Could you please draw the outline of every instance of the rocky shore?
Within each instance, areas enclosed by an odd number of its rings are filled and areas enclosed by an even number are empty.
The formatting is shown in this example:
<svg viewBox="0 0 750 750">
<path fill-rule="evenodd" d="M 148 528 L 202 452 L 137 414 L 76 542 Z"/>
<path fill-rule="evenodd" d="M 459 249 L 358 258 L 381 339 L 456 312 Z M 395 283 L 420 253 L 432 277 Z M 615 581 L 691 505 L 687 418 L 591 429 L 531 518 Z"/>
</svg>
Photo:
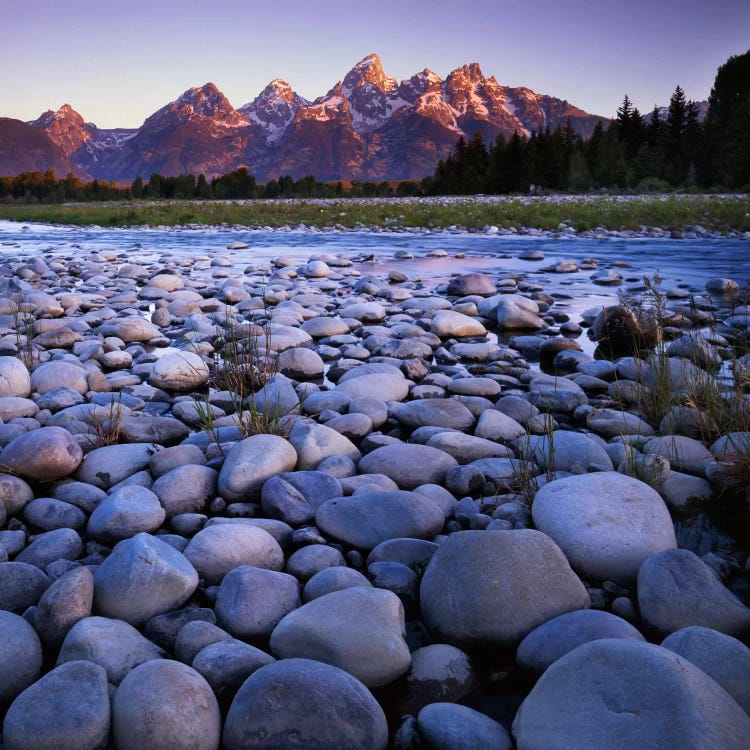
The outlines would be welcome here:
<svg viewBox="0 0 750 750">
<path fill-rule="evenodd" d="M 398 268 L 364 275 L 347 255 L 319 254 L 300 264 L 282 256 L 238 273 L 223 256 L 169 255 L 144 263 L 134 254 L 53 249 L 33 257 L 3 259 L 0 279 L 0 749 L 355 748 L 370 750 L 681 748 L 745 750 L 750 732 L 750 564 L 750 401 L 748 394 L 750 308 L 732 279 L 708 279 L 703 295 L 646 281 L 626 298 L 571 319 L 533 275 L 467 273 L 433 285 L 411 278 L 408 250 L 391 253 Z M 623 283 L 617 264 L 578 263 L 604 289 Z M 597 358 L 581 350 L 584 336 L 598 342 Z M 544 255 L 524 245 L 530 265 Z"/>
</svg>

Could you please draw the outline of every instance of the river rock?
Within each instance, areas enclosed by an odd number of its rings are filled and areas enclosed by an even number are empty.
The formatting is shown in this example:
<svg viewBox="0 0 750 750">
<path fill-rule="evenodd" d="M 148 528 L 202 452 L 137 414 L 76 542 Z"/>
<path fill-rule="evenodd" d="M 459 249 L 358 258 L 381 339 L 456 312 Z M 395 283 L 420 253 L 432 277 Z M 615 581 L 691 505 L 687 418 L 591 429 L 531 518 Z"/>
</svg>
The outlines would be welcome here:
<svg viewBox="0 0 750 750">
<path fill-rule="evenodd" d="M 493 531 L 457 531 L 441 544 L 429 563 L 422 579 L 420 595 L 425 623 L 434 637 L 461 648 L 514 646 L 533 629 L 557 615 L 591 606 L 589 596 L 580 580 L 575 576 L 562 552 L 550 538 L 535 530 Z"/>
<path fill-rule="evenodd" d="M 366 397 L 374 398 L 385 402 L 390 401 L 403 401 L 408 394 L 409 389 L 406 380 L 400 372 L 394 373 L 374 373 L 365 374 L 339 381 L 336 388 L 351 399 Z"/>
<path fill-rule="evenodd" d="M 300 606 L 300 588 L 297 579 L 288 574 L 249 566 L 240 566 L 228 572 L 222 581 L 217 596 L 215 608 L 218 624 L 236 637 L 248 640 L 268 638 L 280 620 L 290 612 Z"/>
<path fill-rule="evenodd" d="M 672 549 L 657 554 L 644 561 L 638 575 L 638 603 L 643 622 L 650 628 L 661 634 L 668 634 L 689 626 L 702 626 L 732 635 L 740 634 L 750 630 L 750 610 L 739 601 L 720 581 L 713 570 L 692 552 L 682 549 Z"/>
<path fill-rule="evenodd" d="M 94 510 L 89 519 L 87 530 L 90 537 L 105 544 L 114 544 L 142 532 L 150 533 L 157 530 L 165 520 L 166 514 L 157 496 L 151 491 L 141 486 L 124 486 L 105 498 Z"/>
<path fill-rule="evenodd" d="M 583 645 L 558 660 L 544 673 L 518 711 L 512 729 L 518 750 L 599 750 L 603 747 L 620 748 L 659 748 L 695 747 L 704 750 L 739 750 L 745 747 L 750 729 L 750 718 L 717 683 L 688 661 L 661 647 L 626 639 L 603 639 Z"/>
<path fill-rule="evenodd" d="M 482 412 L 479 418 L 474 434 L 479 437 L 494 441 L 505 442 L 510 442 L 522 436 L 526 433 L 525 429 L 519 422 L 512 418 L 495 409 L 487 409 Z"/>
<path fill-rule="evenodd" d="M 233 638 L 219 640 L 204 647 L 197 653 L 192 661 L 192 667 L 204 677 L 215 693 L 223 702 L 233 696 L 246 679 L 259 669 L 276 661 L 271 655 L 255 647 Z"/>
<path fill-rule="evenodd" d="M 501 295 L 498 300 L 496 311 L 496 316 L 499 327 L 503 329 L 541 329 L 546 327 L 546 323 L 538 316 L 539 308 L 536 302 L 521 295 L 514 294 L 510 295 Z"/>
<path fill-rule="evenodd" d="M 446 702 L 437 702 L 424 707 L 417 716 L 417 725 L 421 735 L 431 750 L 511 750 L 512 744 L 509 735 L 502 725 L 484 714 L 465 706 Z"/>
<path fill-rule="evenodd" d="M 528 634 L 519 645 L 516 655 L 516 662 L 523 669 L 540 674 L 561 657 L 583 644 L 605 638 L 622 638 L 640 641 L 646 641 L 640 632 L 627 621 L 606 611 L 587 609 L 567 613 L 547 621 Z"/>
<path fill-rule="evenodd" d="M 88 661 L 99 665 L 106 670 L 108 682 L 118 686 L 130 671 L 141 664 L 154 659 L 160 659 L 165 656 L 164 651 L 143 636 L 132 626 L 122 620 L 96 616 L 83 618 L 72 627 L 65 637 L 57 659 L 57 665 L 75 661 Z"/>
<path fill-rule="evenodd" d="M 430 327 L 431 332 L 442 338 L 483 336 L 487 333 L 484 325 L 476 319 L 452 310 L 441 310 L 436 313 L 431 320 Z"/>
<path fill-rule="evenodd" d="M 28 370 L 22 361 L 16 357 L 8 356 L 2 356 L 0 359 L 0 397 L 19 397 L 24 398 L 28 397 L 31 391 L 31 382 Z"/>
<path fill-rule="evenodd" d="M 36 632 L 24 618 L 10 612 L 0 610 L 0 673 L 2 677 L 0 684 L 0 705 L 11 702 L 39 677 L 42 667 L 42 646 Z"/>
<path fill-rule="evenodd" d="M 555 430 L 549 435 L 537 436 L 533 435 L 519 441 L 519 445 L 528 446 L 535 462 L 542 470 L 567 471 L 578 474 L 588 472 L 612 472 L 614 467 L 608 453 L 597 440 L 584 434 L 568 431 Z"/>
<path fill-rule="evenodd" d="M 61 528 L 38 535 L 32 543 L 16 556 L 15 561 L 31 564 L 43 570 L 51 563 L 61 559 L 68 560 L 75 560 L 79 558 L 83 550 L 83 543 L 78 533 L 74 529 Z"/>
<path fill-rule="evenodd" d="M 466 431 L 473 427 L 475 421 L 474 416 L 464 404 L 457 400 L 451 399 L 430 398 L 423 400 L 412 401 L 402 405 L 398 405 L 394 410 L 394 415 L 399 422 L 408 428 L 418 428 L 424 426 L 434 426 Z"/>
<path fill-rule="evenodd" d="M 671 467 L 679 471 L 683 471 L 693 474 L 703 475 L 708 465 L 713 459 L 712 453 L 699 441 L 688 437 L 677 435 L 667 435 L 669 436 L 651 438 L 644 446 L 644 453 L 652 453 L 663 456 L 668 459 Z"/>
<path fill-rule="evenodd" d="M 297 470 L 315 470 L 324 459 L 330 456 L 344 456 L 357 463 L 361 456 L 360 452 L 352 442 L 344 436 L 329 427 L 305 420 L 296 420 L 289 435 L 289 442 L 295 450 L 297 455 Z M 295 466 L 278 470 L 287 471 Z"/>
<path fill-rule="evenodd" d="M 279 519 L 293 526 L 299 526 L 312 521 L 319 506 L 328 499 L 341 496 L 343 492 L 340 480 L 321 471 L 300 471 L 277 474 L 265 482 L 262 489 L 261 500 L 263 511 L 268 517 Z"/>
<path fill-rule="evenodd" d="M 15 561 L 0 563 L 0 611 L 22 612 L 31 606 L 36 605 L 49 584 L 49 580 L 46 574 L 36 566 L 22 562 Z"/>
<path fill-rule="evenodd" d="M 168 544 L 146 533 L 140 533 L 130 539 L 119 542 L 108 557 L 98 566 L 94 574 L 96 609 L 104 616 L 123 620 L 137 627 L 143 624 L 152 616 L 176 609 L 185 603 L 198 586 L 198 574 L 186 557 Z"/>
<path fill-rule="evenodd" d="M 270 748 L 311 747 L 344 747 L 357 748 L 361 750 L 385 750 L 388 743 L 388 727 L 383 710 L 364 685 L 345 671 L 318 661 L 294 658 L 281 661 L 262 668 L 249 677 L 235 696 L 225 722 L 223 744 L 225 750 L 266 750 Z M 336 722 L 330 721 L 330 710 L 335 705 Z"/>
<path fill-rule="evenodd" d="M 335 566 L 323 569 L 313 575 L 306 583 L 303 592 L 303 601 L 306 603 L 327 594 L 357 586 L 368 587 L 372 586 L 371 582 L 359 571 L 343 566 Z"/>
<path fill-rule="evenodd" d="M 202 358 L 193 352 L 183 351 L 164 355 L 156 361 L 149 377 L 149 383 L 153 386 L 167 391 L 180 392 L 187 392 L 195 390 L 207 382 L 209 375 L 208 367 Z"/>
<path fill-rule="evenodd" d="M 317 352 L 303 347 L 294 347 L 286 350 L 280 353 L 277 360 L 279 371 L 288 377 L 296 379 L 313 379 L 322 378 L 324 373 L 324 364 L 323 360 Z"/>
<path fill-rule="evenodd" d="M 545 533 L 559 545 L 573 568 L 586 579 L 607 580 L 627 584 L 635 580 L 642 563 L 653 554 L 677 547 L 672 521 L 665 503 L 656 491 L 644 483 L 630 477 L 611 471 L 572 476 L 545 484 L 536 494 L 532 508 L 532 514 L 536 528 Z"/>
<path fill-rule="evenodd" d="M 731 695 L 750 716 L 750 649 L 740 641 L 730 636 L 708 628 L 694 626 L 681 629 L 670 635 L 662 642 L 661 646 L 688 660 L 712 678 Z"/>
<path fill-rule="evenodd" d="M 218 750 L 221 736 L 221 717 L 216 699 L 209 685 L 201 675 L 189 666 L 170 660 L 156 660 L 142 664 L 127 675 L 116 691 L 112 708 L 112 727 L 115 746 L 120 750 L 142 750 L 147 747 L 160 748 L 190 748 L 196 750 Z"/>
<path fill-rule="evenodd" d="M 68 362 L 55 360 L 41 364 L 31 373 L 31 390 L 35 393 L 44 394 L 63 385 L 83 395 L 89 390 L 87 370 L 81 366 Z"/>
<path fill-rule="evenodd" d="M 274 475 L 294 469 L 298 458 L 291 436 L 289 441 L 275 435 L 259 434 L 244 438 L 230 450 L 225 459 L 218 480 L 218 493 L 227 500 L 248 500 L 258 496 L 265 481 Z"/>
<path fill-rule="evenodd" d="M 179 466 L 164 474 L 155 481 L 152 488 L 167 516 L 171 517 L 185 513 L 197 513 L 205 511 L 206 507 L 216 494 L 217 489 L 218 475 L 216 471 L 206 466 L 190 464 Z"/>
<path fill-rule="evenodd" d="M 231 570 L 240 566 L 251 566 L 273 570 L 280 570 L 284 564 L 284 555 L 278 543 L 271 534 L 254 525 L 241 523 L 237 524 L 219 524 L 206 527 L 192 538 L 184 551 L 184 556 L 209 584 L 220 584 L 225 575 Z"/>
<path fill-rule="evenodd" d="M 96 449 L 87 454 L 76 472 L 75 478 L 84 483 L 90 484 L 106 490 L 148 467 L 154 454 L 160 450 L 160 446 L 150 443 L 137 444 L 120 444 Z"/>
<path fill-rule="evenodd" d="M 326 534 L 354 547 L 370 550 L 387 539 L 410 537 L 431 539 L 441 531 L 444 523 L 444 514 L 438 505 L 424 495 L 402 491 L 360 492 L 352 496 L 328 500 L 319 507 L 315 517 L 316 525 Z"/>
<path fill-rule="evenodd" d="M 96 750 L 106 746 L 110 725 L 110 704 L 105 669 L 95 664 L 84 661 L 77 661 L 58 666 L 22 693 L 13 703 L 7 713 L 3 726 L 4 750 L 26 750 L 30 748 L 62 750 Z"/>
<path fill-rule="evenodd" d="M 0 505 L 3 505 L 7 515 L 15 515 L 22 511 L 26 504 L 34 498 L 34 492 L 27 482 L 20 478 L 10 474 L 0 474 Z"/>
<path fill-rule="evenodd" d="M 48 648 L 59 648 L 70 629 L 79 621 L 90 616 L 93 604 L 94 586 L 93 574 L 89 568 L 81 566 L 72 569 L 56 580 L 44 593 L 38 603 L 34 619 L 34 626 L 42 641 Z"/>
<path fill-rule="evenodd" d="M 383 589 L 355 587 L 331 593 L 313 600 L 285 616 L 276 627 L 271 635 L 270 643 L 272 652 L 280 658 L 312 658 L 346 670 L 368 687 L 378 687 L 389 684 L 406 672 L 412 661 L 405 640 L 404 606 L 396 595 Z"/>
<path fill-rule="evenodd" d="M 77 469 L 83 458 L 83 453 L 78 443 L 68 431 L 61 427 L 43 427 L 24 434 L 9 443 L 0 454 L 0 464 L 25 477 L 39 481 L 53 481 L 69 475 Z"/>
<path fill-rule="evenodd" d="M 393 480 L 401 489 L 413 489 L 421 484 L 442 483 L 447 471 L 458 464 L 455 458 L 447 453 L 434 447 L 413 444 L 395 443 L 377 449 L 364 456 L 359 463 L 359 472 L 365 474 L 382 474 Z"/>
</svg>

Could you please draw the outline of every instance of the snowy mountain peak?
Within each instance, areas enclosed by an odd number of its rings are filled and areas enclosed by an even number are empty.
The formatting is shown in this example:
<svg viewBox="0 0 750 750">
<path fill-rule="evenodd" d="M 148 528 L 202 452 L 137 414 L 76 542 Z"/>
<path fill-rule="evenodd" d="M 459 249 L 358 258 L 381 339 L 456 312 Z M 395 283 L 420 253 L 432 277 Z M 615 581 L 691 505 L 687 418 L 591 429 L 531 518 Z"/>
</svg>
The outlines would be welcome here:
<svg viewBox="0 0 750 750">
<path fill-rule="evenodd" d="M 82 126 L 84 123 L 84 119 L 70 104 L 66 103 L 61 106 L 57 111 L 48 110 L 41 114 L 40 117 L 28 124 L 31 124 L 43 127 L 50 127 L 53 123 L 63 121 Z"/>
<path fill-rule="evenodd" d="M 369 85 L 376 87 L 382 93 L 387 93 L 397 88 L 398 84 L 396 79 L 385 75 L 381 61 L 377 54 L 370 54 L 354 66 L 344 78 L 342 84 L 342 90 L 345 96 L 350 97 L 353 91 L 358 87 Z"/>
<path fill-rule="evenodd" d="M 188 89 L 176 100 L 147 119 L 156 125 L 160 120 L 167 124 L 174 120 L 185 121 L 197 116 L 206 118 L 219 127 L 238 127 L 249 124 L 247 119 L 233 108 L 229 101 L 213 82 L 209 82 L 201 86 Z"/>
<path fill-rule="evenodd" d="M 293 119 L 298 109 L 309 104 L 307 100 L 297 94 L 288 82 L 282 79 L 277 78 L 272 80 L 256 98 L 242 107 L 238 110 L 247 120 L 255 123 L 260 126 L 267 143 L 274 143 L 278 142 Z"/>
</svg>

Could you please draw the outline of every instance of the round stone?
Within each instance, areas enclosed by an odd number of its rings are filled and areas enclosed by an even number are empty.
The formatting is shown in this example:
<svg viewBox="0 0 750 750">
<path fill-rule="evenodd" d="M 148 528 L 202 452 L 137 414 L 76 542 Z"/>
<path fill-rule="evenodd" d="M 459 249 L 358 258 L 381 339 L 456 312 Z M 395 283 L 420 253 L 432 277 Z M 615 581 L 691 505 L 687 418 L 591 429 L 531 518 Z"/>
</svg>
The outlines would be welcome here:
<svg viewBox="0 0 750 750">
<path fill-rule="evenodd" d="M 677 546 L 670 514 L 660 495 L 647 484 L 616 472 L 597 472 L 569 477 L 545 484 L 536 494 L 532 508 L 532 516 L 536 527 L 554 540 L 564 552 L 572 567 L 585 578 L 596 580 L 607 580 L 626 584 L 634 581 L 643 562 L 652 555 Z"/>
<path fill-rule="evenodd" d="M 81 366 L 63 361 L 51 361 L 42 364 L 35 368 L 30 379 L 32 392 L 42 395 L 61 386 L 65 386 L 83 395 L 89 390 L 88 383 L 88 371 Z"/>
<path fill-rule="evenodd" d="M 248 500 L 258 496 L 265 481 L 276 474 L 293 470 L 297 462 L 297 453 L 291 442 L 278 436 L 265 434 L 249 436 L 238 443 L 230 450 L 225 459 L 218 480 L 219 494 L 227 500 Z"/>
<path fill-rule="evenodd" d="M 363 492 L 347 497 L 330 499 L 321 505 L 315 516 L 316 525 L 326 534 L 353 547 L 369 550 L 388 539 L 409 537 L 431 539 L 442 530 L 445 518 L 440 508 L 429 498 L 421 494 L 396 490 L 396 491 Z"/>
<path fill-rule="evenodd" d="M 0 705 L 11 702 L 39 677 L 42 666 L 42 646 L 34 629 L 21 617 L 10 612 L 0 610 L 0 673 L 3 677 L 0 681 Z"/>
<path fill-rule="evenodd" d="M 420 593 L 424 621 L 434 638 L 462 648 L 493 648 L 514 647 L 533 629 L 557 615 L 591 606 L 588 593 L 571 569 L 561 550 L 549 537 L 536 530 L 485 530 L 453 532 L 438 548 L 423 575 Z"/>
<path fill-rule="evenodd" d="M 402 489 L 413 489 L 422 484 L 441 484 L 448 470 L 458 465 L 457 459 L 445 452 L 429 446 L 405 443 L 393 443 L 376 449 L 364 456 L 359 463 L 358 469 L 361 474 L 382 474 L 393 480 Z"/>
<path fill-rule="evenodd" d="M 3 726 L 3 740 L 5 750 L 27 750 L 31 748 L 53 748 L 57 750 L 96 750 L 106 746 L 110 725 L 110 705 L 106 672 L 102 667 L 87 661 L 75 661 L 57 667 L 37 681 L 16 698 L 7 713 Z"/>
<path fill-rule="evenodd" d="M 632 748 L 700 748 L 704 750 L 740 750 L 746 747 L 750 729 L 750 718 L 716 682 L 688 661 L 663 648 L 646 643 L 622 639 L 604 639 L 582 645 L 558 660 L 543 674 L 521 706 L 514 720 L 512 730 L 518 750 L 599 750 L 603 747 Z"/>
<path fill-rule="evenodd" d="M 19 397 L 24 398 L 28 397 L 31 391 L 31 382 L 28 370 L 22 361 L 16 357 L 8 356 L 2 356 L 0 359 L 0 397 Z"/>
<path fill-rule="evenodd" d="M 105 498 L 93 511 L 88 522 L 87 532 L 90 537 L 105 544 L 114 544 L 142 532 L 150 533 L 158 529 L 165 520 L 166 514 L 156 495 L 148 489 L 138 486 L 124 486 Z"/>
<path fill-rule="evenodd" d="M 390 591 L 375 588 L 353 587 L 327 594 L 311 601 L 287 615 L 278 624 L 271 635 L 270 644 L 272 653 L 281 659 L 298 658 L 311 658 L 344 669 L 368 687 L 380 687 L 389 684 L 406 672 L 412 661 L 405 639 L 404 609 L 398 597 Z"/>
<path fill-rule="evenodd" d="M 278 571 L 284 566 L 284 555 L 277 541 L 265 530 L 249 524 L 218 524 L 206 527 L 192 538 L 184 551 L 184 555 L 204 580 L 210 584 L 220 584 L 225 575 L 233 569 L 242 566 L 250 566 Z"/>
<path fill-rule="evenodd" d="M 209 373 L 208 367 L 202 358 L 193 352 L 183 351 L 165 355 L 157 360 L 149 377 L 149 383 L 155 387 L 168 391 L 185 392 L 194 390 L 202 386 L 208 381 Z"/>
<path fill-rule="evenodd" d="M 56 580 L 44 593 L 38 604 L 34 619 L 35 629 L 47 647 L 56 648 L 60 646 L 69 631 L 76 623 L 90 616 L 93 604 L 94 584 L 93 575 L 88 567 L 80 566 L 69 571 Z"/>
<path fill-rule="evenodd" d="M 94 574 L 95 592 L 95 603 L 98 611 L 105 616 L 123 620 L 137 627 L 144 624 L 152 616 L 177 609 L 185 603 L 198 586 L 198 573 L 185 556 L 168 544 L 146 533 L 140 533 L 130 539 L 119 542 L 108 557 L 98 566 Z"/>
<path fill-rule="evenodd" d="M 17 438 L 7 445 L 0 454 L 0 463 L 24 477 L 44 482 L 53 481 L 68 476 L 77 469 L 83 458 L 82 449 L 71 433 L 61 427 L 50 426 L 33 430 Z"/>
<path fill-rule="evenodd" d="M 388 728 L 383 710 L 364 685 L 345 671 L 321 662 L 294 658 L 281 661 L 261 668 L 244 683 L 234 698 L 224 726 L 223 743 L 225 750 L 285 750 L 294 746 L 305 747 L 356 748 L 360 750 L 385 750 L 388 743 Z M 330 720 L 331 707 L 335 707 L 336 722 Z"/>
<path fill-rule="evenodd" d="M 471 750 L 475 748 L 484 748 L 496 750 L 511 750 L 512 746 L 510 738 L 506 730 L 497 722 L 485 715 L 468 707 L 452 703 L 434 703 L 422 708 L 417 717 L 417 725 L 421 735 L 427 742 L 430 750 Z"/>
<path fill-rule="evenodd" d="M 196 750 L 218 750 L 221 737 L 221 718 L 218 705 L 211 687 L 201 675 L 189 666 L 170 660 L 157 660 L 144 663 L 132 670 L 125 678 L 115 694 L 112 712 L 113 738 L 117 750 L 142 750 L 147 747 L 172 748 L 190 748 Z"/>
</svg>

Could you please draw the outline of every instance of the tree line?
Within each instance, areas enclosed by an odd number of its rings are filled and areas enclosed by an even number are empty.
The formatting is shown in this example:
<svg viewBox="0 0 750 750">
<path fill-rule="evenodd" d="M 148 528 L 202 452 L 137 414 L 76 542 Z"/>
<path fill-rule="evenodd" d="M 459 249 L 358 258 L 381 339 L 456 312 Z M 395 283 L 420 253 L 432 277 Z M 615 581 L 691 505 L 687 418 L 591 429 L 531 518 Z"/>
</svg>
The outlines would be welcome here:
<svg viewBox="0 0 750 750">
<path fill-rule="evenodd" d="M 59 180 L 51 170 L 0 178 L 0 202 L 75 202 L 144 199 L 199 199 L 318 198 L 472 194 L 504 194 L 537 191 L 586 192 L 599 189 L 646 192 L 682 189 L 750 190 L 750 52 L 730 58 L 717 72 L 705 121 L 700 121 L 696 103 L 687 101 L 683 90 L 677 86 L 664 113 L 657 108 L 644 117 L 627 95 L 609 124 L 598 123 L 588 140 L 575 133 L 571 125 L 524 134 L 516 132 L 507 140 L 500 134 L 488 148 L 479 133 L 469 140 L 461 136 L 451 154 L 439 163 L 434 174 L 418 182 L 379 182 L 325 183 L 309 175 L 297 180 L 285 175 L 260 185 L 245 167 L 208 181 L 204 174 L 168 176 L 153 173 L 146 182 L 139 176 L 128 186 L 97 180 L 86 182 L 70 174 Z"/>
<path fill-rule="evenodd" d="M 606 126 L 599 122 L 588 140 L 576 134 L 568 121 L 567 127 L 522 134 L 515 132 L 507 141 L 500 135 L 488 149 L 479 133 L 468 141 L 462 136 L 450 156 L 439 163 L 434 176 L 422 182 L 422 192 L 436 194 L 515 193 L 537 189 L 553 191 L 584 192 L 602 188 L 646 192 L 678 188 L 750 191 L 750 56 L 749 52 L 732 58 L 719 68 L 711 94 L 706 119 L 701 123 L 696 103 L 687 101 L 681 86 L 676 87 L 665 113 L 656 108 L 647 116 L 642 115 L 626 94 L 613 120 Z"/>
</svg>

